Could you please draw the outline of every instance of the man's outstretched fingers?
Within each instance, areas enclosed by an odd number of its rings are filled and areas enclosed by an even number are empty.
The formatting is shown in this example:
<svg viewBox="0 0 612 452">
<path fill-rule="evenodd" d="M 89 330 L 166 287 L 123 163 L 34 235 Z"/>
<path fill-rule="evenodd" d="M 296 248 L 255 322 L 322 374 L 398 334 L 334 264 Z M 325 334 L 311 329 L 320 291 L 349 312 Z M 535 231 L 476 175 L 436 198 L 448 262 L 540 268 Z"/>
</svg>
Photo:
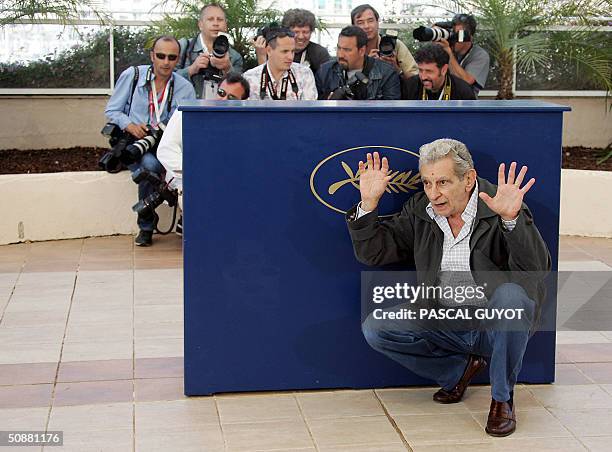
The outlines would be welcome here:
<svg viewBox="0 0 612 452">
<path fill-rule="evenodd" d="M 383 157 L 382 160 L 382 165 L 381 169 L 386 175 L 389 169 L 389 166 L 388 159 L 385 157 Z"/>
<path fill-rule="evenodd" d="M 526 167 L 528 166 L 523 166 L 520 171 L 515 181 L 515 185 L 519 188 L 523 181 L 528 168 Z"/>
<path fill-rule="evenodd" d="M 484 192 L 481 192 L 478 194 L 481 199 L 488 205 L 490 204 L 488 203 L 492 201 L 492 199 L 488 194 Z"/>
<path fill-rule="evenodd" d="M 531 188 L 534 184 L 536 180 L 534 179 L 536 178 L 531 178 L 523 188 L 519 190 L 523 193 L 523 195 L 527 193 Z"/>
<path fill-rule="evenodd" d="M 506 184 L 505 183 L 505 165 L 506 164 L 502 163 L 499 165 L 498 172 L 498 186 Z"/>
<path fill-rule="evenodd" d="M 377 171 L 380 169 L 380 156 L 378 152 L 374 152 L 374 170 Z"/>
<path fill-rule="evenodd" d="M 514 184 L 516 171 L 516 166 L 517 166 L 516 162 L 512 162 L 510 165 L 509 169 L 508 176 L 506 183 L 509 184 Z"/>
</svg>

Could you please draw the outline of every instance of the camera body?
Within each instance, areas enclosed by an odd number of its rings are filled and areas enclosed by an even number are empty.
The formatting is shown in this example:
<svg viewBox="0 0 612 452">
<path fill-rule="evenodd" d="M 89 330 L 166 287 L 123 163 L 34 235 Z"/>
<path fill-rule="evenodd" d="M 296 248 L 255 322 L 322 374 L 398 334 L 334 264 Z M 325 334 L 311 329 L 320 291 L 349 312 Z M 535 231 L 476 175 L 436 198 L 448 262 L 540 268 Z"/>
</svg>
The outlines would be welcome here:
<svg viewBox="0 0 612 452">
<path fill-rule="evenodd" d="M 367 76 L 361 72 L 357 72 L 347 81 L 342 85 L 335 89 L 332 93 L 328 100 L 351 100 L 355 99 L 356 94 L 360 88 L 364 87 L 370 82 Z"/>
<path fill-rule="evenodd" d="M 387 30 L 380 40 L 379 47 L 379 55 L 381 56 L 390 57 L 394 54 L 396 47 L 398 36 L 398 32 L 395 30 Z"/>
<path fill-rule="evenodd" d="M 176 205 L 178 201 L 178 191 L 174 189 L 170 188 L 169 184 L 158 175 L 144 168 L 140 168 L 132 174 L 132 180 L 137 184 L 145 180 L 152 184 L 155 190 L 148 196 L 133 206 L 131 209 L 139 215 L 147 216 L 153 213 L 157 207 L 165 201 L 172 207 Z"/>
<path fill-rule="evenodd" d="M 155 129 L 150 126 L 148 128 L 148 135 L 138 141 L 130 134 L 122 130 L 116 124 L 108 123 L 103 128 L 101 133 L 108 138 L 111 149 L 102 156 L 98 163 L 101 169 L 105 170 L 110 173 L 116 173 L 124 169 L 129 165 L 139 161 L 144 153 L 155 150 L 163 132 L 162 129 Z"/>
<path fill-rule="evenodd" d="M 210 55 L 219 58 L 223 58 L 229 51 L 230 46 L 228 37 L 224 34 L 219 34 L 215 39 L 211 50 Z M 219 83 L 223 77 L 223 72 L 219 69 L 214 67 L 209 63 L 208 67 L 202 69 L 197 73 L 203 76 L 205 80 L 210 80 Z"/>
<path fill-rule="evenodd" d="M 413 30 L 413 38 L 421 42 L 439 41 L 445 38 L 451 45 L 458 42 L 468 42 L 472 40 L 469 30 L 460 30 L 457 32 L 454 31 L 453 22 L 449 21 L 441 22 L 434 23 L 435 27 L 430 28 L 430 27 L 421 26 Z"/>
</svg>

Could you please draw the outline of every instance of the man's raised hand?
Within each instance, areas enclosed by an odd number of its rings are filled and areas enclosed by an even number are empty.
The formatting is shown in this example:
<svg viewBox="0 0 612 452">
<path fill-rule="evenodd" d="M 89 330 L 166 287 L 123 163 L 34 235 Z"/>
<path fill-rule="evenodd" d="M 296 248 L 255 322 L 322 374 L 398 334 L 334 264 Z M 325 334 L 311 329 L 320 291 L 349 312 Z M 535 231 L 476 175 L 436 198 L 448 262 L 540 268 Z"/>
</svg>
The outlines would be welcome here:
<svg viewBox="0 0 612 452">
<path fill-rule="evenodd" d="M 489 208 L 504 220 L 508 221 L 513 220 L 518 217 L 524 196 L 535 183 L 535 178 L 531 178 L 521 189 L 520 187 L 525 177 L 528 168 L 524 165 L 515 179 L 517 163 L 512 161 L 509 169 L 507 181 L 505 177 L 505 164 L 501 163 L 498 170 L 498 186 L 496 195 L 492 197 L 483 192 L 479 193 L 479 197 L 486 203 Z"/>
<path fill-rule="evenodd" d="M 381 159 L 377 151 L 372 154 L 367 152 L 367 162 L 360 161 L 359 164 L 361 202 L 361 208 L 366 211 L 371 211 L 376 208 L 380 199 L 384 193 L 390 180 L 388 159 L 384 157 Z"/>
</svg>

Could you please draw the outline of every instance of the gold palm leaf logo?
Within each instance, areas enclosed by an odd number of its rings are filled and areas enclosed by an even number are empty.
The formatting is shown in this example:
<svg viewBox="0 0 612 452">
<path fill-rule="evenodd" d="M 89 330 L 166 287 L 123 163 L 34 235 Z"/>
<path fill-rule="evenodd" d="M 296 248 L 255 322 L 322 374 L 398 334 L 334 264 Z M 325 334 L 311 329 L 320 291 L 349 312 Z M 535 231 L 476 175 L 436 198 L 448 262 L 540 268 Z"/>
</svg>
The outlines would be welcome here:
<svg viewBox="0 0 612 452">
<path fill-rule="evenodd" d="M 412 177 L 413 170 L 404 172 L 389 170 L 388 174 L 392 177 L 387 186 L 386 190 L 387 194 L 392 192 L 397 193 L 401 192 L 406 193 L 410 190 L 417 190 L 418 188 L 417 184 L 420 180 L 420 173 L 418 172 Z M 328 189 L 328 193 L 332 195 L 343 186 L 347 184 L 351 184 L 358 190 L 360 189 L 359 182 L 361 171 L 357 169 L 357 171 L 353 172 L 350 166 L 345 162 L 341 160 L 341 166 L 347 174 L 349 178 L 331 184 Z"/>
<path fill-rule="evenodd" d="M 420 174 L 417 169 L 410 170 L 406 169 L 415 167 L 405 159 L 407 154 L 418 160 L 419 154 L 409 150 L 397 147 L 381 145 L 368 145 L 349 148 L 334 153 L 321 160 L 313 169 L 310 176 L 310 188 L 313 195 L 321 204 L 338 213 L 345 214 L 350 205 L 344 205 L 347 201 L 351 203 L 356 199 L 355 193 L 345 192 L 337 192 L 343 187 L 349 185 L 359 191 L 361 173 L 357 167 L 354 171 L 348 162 L 354 162 L 357 157 L 363 158 L 367 152 L 378 151 L 383 153 L 396 162 L 401 161 L 408 165 L 404 171 L 392 170 L 388 172 L 390 179 L 386 189 L 387 193 L 393 195 L 397 194 L 401 195 L 420 190 Z M 320 170 L 325 167 L 330 169 L 324 171 L 324 174 L 346 173 L 346 177 L 339 176 L 343 179 L 335 182 L 336 177 L 318 176 Z M 383 217 L 389 217 L 392 213 L 379 215 Z M 335 198 L 342 199 L 337 206 Z M 402 154 L 400 159 L 398 152 Z M 339 165 L 343 171 L 339 171 Z"/>
</svg>

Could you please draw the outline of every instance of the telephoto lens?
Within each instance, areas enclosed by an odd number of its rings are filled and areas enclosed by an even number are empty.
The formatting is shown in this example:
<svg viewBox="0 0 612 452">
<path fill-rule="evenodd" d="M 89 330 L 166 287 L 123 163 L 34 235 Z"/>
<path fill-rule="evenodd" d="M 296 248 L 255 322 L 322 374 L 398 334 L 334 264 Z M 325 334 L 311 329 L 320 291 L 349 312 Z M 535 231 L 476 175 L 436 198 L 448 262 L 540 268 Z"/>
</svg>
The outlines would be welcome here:
<svg viewBox="0 0 612 452">
<path fill-rule="evenodd" d="M 129 144 L 126 148 L 127 159 L 131 160 L 132 162 L 136 162 L 140 160 L 142 156 L 156 145 L 157 141 L 156 136 L 148 135 L 141 139 L 136 141 L 130 145 Z"/>
<path fill-rule="evenodd" d="M 133 206 L 132 210 L 138 214 L 146 216 L 153 213 L 157 207 L 165 201 L 172 207 L 176 205 L 178 201 L 178 193 L 175 189 L 171 189 L 166 183 L 161 183 L 158 187 L 156 191 Z"/>
<path fill-rule="evenodd" d="M 449 39 L 451 32 L 444 28 L 433 27 L 433 28 L 421 26 L 413 30 L 413 38 L 421 42 L 438 41 L 442 39 Z"/>
<path fill-rule="evenodd" d="M 224 34 L 219 34 L 215 39 L 213 43 L 212 54 L 217 58 L 223 58 L 229 50 L 230 46 L 228 38 Z"/>
</svg>

